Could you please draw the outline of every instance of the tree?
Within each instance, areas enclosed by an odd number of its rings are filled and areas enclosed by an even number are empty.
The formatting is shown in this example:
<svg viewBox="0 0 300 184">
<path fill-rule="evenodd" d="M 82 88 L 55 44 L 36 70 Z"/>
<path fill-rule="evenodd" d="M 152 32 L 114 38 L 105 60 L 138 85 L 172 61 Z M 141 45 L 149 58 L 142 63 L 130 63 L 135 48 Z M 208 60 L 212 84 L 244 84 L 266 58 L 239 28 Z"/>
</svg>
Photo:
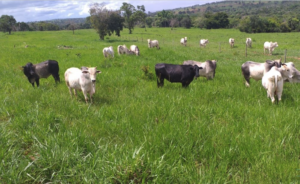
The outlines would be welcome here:
<svg viewBox="0 0 300 184">
<path fill-rule="evenodd" d="M 124 29 L 123 28 L 123 24 L 124 20 L 118 11 L 107 10 L 104 3 L 100 4 L 96 3 L 91 6 L 91 7 L 89 11 L 90 13 L 90 17 L 86 19 L 91 22 L 93 28 L 97 30 L 97 34 L 98 33 L 101 40 L 104 40 L 104 38 L 107 34 L 110 35 L 114 32 L 116 32 L 116 35 L 120 36 L 120 30 Z"/>
<path fill-rule="evenodd" d="M 128 3 L 124 2 L 123 3 L 123 4 L 120 9 L 122 12 L 123 17 L 124 15 L 126 25 L 129 30 L 129 34 L 132 34 L 132 29 L 134 29 L 135 18 L 133 15 L 136 11 L 135 7 L 132 5 Z"/>
<path fill-rule="evenodd" d="M 16 23 L 16 21 L 14 17 L 12 16 L 6 15 L 2 15 L 0 18 L 0 30 L 4 32 L 4 33 L 7 32 L 10 34 L 11 34 L 11 30 L 12 32 L 14 26 Z"/>
<path fill-rule="evenodd" d="M 71 23 L 67 25 L 67 29 L 74 31 L 73 32 L 74 35 L 74 32 L 77 28 L 78 30 L 79 25 L 78 27 L 78 24 L 74 23 Z"/>
<path fill-rule="evenodd" d="M 153 18 L 149 17 L 148 16 L 145 20 L 146 23 L 149 28 L 153 27 L 152 26 L 153 20 Z"/>
<path fill-rule="evenodd" d="M 133 18 L 137 21 L 139 21 L 143 23 L 145 27 L 145 29 L 146 31 L 146 26 L 145 26 L 146 24 L 146 18 L 147 16 L 145 12 L 145 8 L 144 5 L 139 6 L 138 4 L 137 9 L 137 10 L 134 14 L 134 15 L 135 18 Z"/>
</svg>

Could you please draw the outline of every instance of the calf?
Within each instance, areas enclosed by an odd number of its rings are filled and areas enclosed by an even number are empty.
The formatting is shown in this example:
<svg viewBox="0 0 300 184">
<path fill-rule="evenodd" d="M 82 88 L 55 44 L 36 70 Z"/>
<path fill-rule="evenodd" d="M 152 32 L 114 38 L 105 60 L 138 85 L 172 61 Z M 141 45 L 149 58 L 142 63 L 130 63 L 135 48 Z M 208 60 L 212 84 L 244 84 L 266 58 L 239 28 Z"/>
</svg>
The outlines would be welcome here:
<svg viewBox="0 0 300 184">
<path fill-rule="evenodd" d="M 168 64 L 160 63 L 155 65 L 155 70 L 157 78 L 157 86 L 159 87 L 163 87 L 164 85 L 164 78 L 172 83 L 174 82 L 178 82 L 182 83 L 182 87 L 187 87 L 193 80 L 195 78 L 199 77 L 199 69 L 202 69 L 202 67 L 198 67 L 197 65 L 191 66 L 193 65 L 180 65 Z"/>
<path fill-rule="evenodd" d="M 199 76 L 205 77 L 208 79 L 206 80 L 213 79 L 215 76 L 215 72 L 217 65 L 216 66 L 217 61 L 215 60 L 208 60 L 204 62 L 199 62 L 191 60 L 188 60 L 183 62 L 183 65 L 197 65 L 199 67 L 204 68 L 199 70 Z"/>
<path fill-rule="evenodd" d="M 230 38 L 229 41 L 230 47 L 233 48 L 234 46 L 234 41 L 236 41 L 232 38 Z"/>
<path fill-rule="evenodd" d="M 283 78 L 281 74 L 281 73 L 276 66 L 274 66 L 269 71 L 265 73 L 262 79 L 262 83 L 263 87 L 267 90 L 267 97 L 270 97 L 273 104 L 275 101 L 275 97 L 273 96 L 277 95 L 278 101 L 281 101 L 281 99 L 283 88 Z"/>
<path fill-rule="evenodd" d="M 34 86 L 35 81 L 38 88 L 39 86 L 39 79 L 42 78 L 48 78 L 51 74 L 54 78 L 56 83 L 59 82 L 60 82 L 59 71 L 59 66 L 57 61 L 53 60 L 48 60 L 46 61 L 45 61 L 35 65 L 30 62 L 28 63 L 24 66 L 22 66 L 24 74 L 25 74 L 28 79 L 28 81 L 32 84 L 33 88 Z"/>
<path fill-rule="evenodd" d="M 274 42 L 265 42 L 264 45 L 264 53 L 265 55 L 265 50 L 268 50 L 270 55 L 272 55 L 272 53 L 277 46 L 278 48 L 278 46 L 277 42 L 272 43 Z"/>
<path fill-rule="evenodd" d="M 119 45 L 117 48 L 118 55 L 122 54 L 126 54 L 128 51 L 127 47 L 125 46 L 127 45 Z"/>
<path fill-rule="evenodd" d="M 152 40 L 148 39 L 147 42 L 148 40 L 148 48 L 151 48 L 156 47 L 157 49 L 161 48 L 159 46 L 159 42 L 156 40 Z"/>
<path fill-rule="evenodd" d="M 201 39 L 200 42 L 200 48 L 202 46 L 206 47 L 206 44 L 209 43 L 208 39 Z"/>
<path fill-rule="evenodd" d="M 134 52 L 136 56 L 139 56 L 140 55 L 140 51 L 138 47 L 135 45 L 131 45 L 130 47 L 130 51 Z"/>
<path fill-rule="evenodd" d="M 183 45 L 186 46 L 187 41 L 187 37 L 183 37 L 185 38 L 181 38 L 180 42 L 182 46 Z"/>
<path fill-rule="evenodd" d="M 273 60 L 275 61 L 270 60 L 266 60 L 266 62 L 264 63 L 259 63 L 251 61 L 248 61 L 242 64 L 241 68 L 243 75 L 245 79 L 245 83 L 248 88 L 250 85 L 250 78 L 252 78 L 256 80 L 261 80 L 264 74 L 265 73 L 267 72 L 274 66 L 280 67 L 281 65 L 281 59 L 279 60 Z"/>
<path fill-rule="evenodd" d="M 247 47 L 252 47 L 252 39 L 250 38 L 246 38 L 246 43 Z"/>
<path fill-rule="evenodd" d="M 108 47 L 105 47 L 103 50 L 103 54 L 105 58 L 110 56 L 113 57 L 114 57 L 114 53 L 113 48 L 112 46 Z"/>
<path fill-rule="evenodd" d="M 67 69 L 64 75 L 67 87 L 69 88 L 69 91 L 72 97 L 72 89 L 74 89 L 74 93 L 76 97 L 77 95 L 77 91 L 75 90 L 80 90 L 82 91 L 85 98 L 86 103 L 88 103 L 88 99 L 87 94 L 90 94 L 90 100 L 92 104 L 92 97 L 95 92 L 95 88 L 96 76 L 97 73 L 101 73 L 101 71 L 97 70 L 96 67 L 89 68 L 87 67 L 82 67 L 81 70 L 77 68 L 73 67 L 68 69 Z"/>
</svg>

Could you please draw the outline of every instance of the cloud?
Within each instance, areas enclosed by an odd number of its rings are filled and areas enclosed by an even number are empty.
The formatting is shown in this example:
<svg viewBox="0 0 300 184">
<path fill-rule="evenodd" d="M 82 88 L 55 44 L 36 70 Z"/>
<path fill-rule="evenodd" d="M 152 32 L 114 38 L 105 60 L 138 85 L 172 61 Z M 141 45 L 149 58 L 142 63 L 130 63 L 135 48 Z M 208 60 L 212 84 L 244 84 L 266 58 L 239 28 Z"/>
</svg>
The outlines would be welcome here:
<svg viewBox="0 0 300 184">
<path fill-rule="evenodd" d="M 190 6 L 198 4 L 203 4 L 211 2 L 219 1 L 221 0 L 207 0 L 203 1 L 187 0 L 157 0 L 147 1 L 125 0 L 105 0 L 107 1 L 99 0 L 101 1 L 93 0 L 86 1 L 80 0 L 38 0 L 0 0 L 0 15 L 13 15 L 17 22 L 22 22 L 38 21 L 54 19 L 73 18 L 84 18 L 89 16 L 89 11 L 90 5 L 96 2 L 99 3 L 106 2 L 106 9 L 118 10 L 122 6 L 123 2 L 129 3 L 136 7 L 138 5 L 144 5 L 147 13 L 148 11 L 152 12 Z"/>
</svg>

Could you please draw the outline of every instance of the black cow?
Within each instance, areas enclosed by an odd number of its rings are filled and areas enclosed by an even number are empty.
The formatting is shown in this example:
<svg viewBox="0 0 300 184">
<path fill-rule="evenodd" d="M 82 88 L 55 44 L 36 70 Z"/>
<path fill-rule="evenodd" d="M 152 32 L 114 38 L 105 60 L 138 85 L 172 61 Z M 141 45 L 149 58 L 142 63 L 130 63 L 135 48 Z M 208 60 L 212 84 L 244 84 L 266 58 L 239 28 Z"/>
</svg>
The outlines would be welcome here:
<svg viewBox="0 0 300 184">
<path fill-rule="evenodd" d="M 32 85 L 34 88 L 34 83 L 35 81 L 38 88 L 39 86 L 39 79 L 42 78 L 48 78 L 51 74 L 54 78 L 56 83 L 59 82 L 60 82 L 59 71 L 59 66 L 57 61 L 53 60 L 48 60 L 34 65 L 30 62 L 28 63 L 24 66 L 22 66 L 24 74 L 27 76 L 28 80 Z"/>
<path fill-rule="evenodd" d="M 157 78 L 157 86 L 159 87 L 163 87 L 164 83 L 164 79 L 166 79 L 171 82 L 178 82 L 182 83 L 182 87 L 187 87 L 193 80 L 195 78 L 199 77 L 199 69 L 204 69 L 201 67 L 196 66 L 198 65 L 191 66 L 193 65 L 180 65 L 168 64 L 160 63 L 155 65 L 155 70 Z"/>
</svg>

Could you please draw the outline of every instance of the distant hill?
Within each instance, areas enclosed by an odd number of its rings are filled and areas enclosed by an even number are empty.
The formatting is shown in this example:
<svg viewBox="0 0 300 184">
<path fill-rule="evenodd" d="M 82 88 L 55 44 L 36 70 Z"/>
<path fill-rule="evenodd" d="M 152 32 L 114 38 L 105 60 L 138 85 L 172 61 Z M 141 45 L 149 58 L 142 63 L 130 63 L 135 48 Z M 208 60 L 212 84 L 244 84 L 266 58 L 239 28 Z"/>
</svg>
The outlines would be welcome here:
<svg viewBox="0 0 300 184">
<path fill-rule="evenodd" d="M 292 16 L 300 18 L 300 1 L 268 1 L 263 0 L 259 1 L 225 1 L 209 3 L 202 5 L 196 5 L 188 7 L 172 9 L 167 11 L 172 11 L 176 14 L 187 14 L 191 16 L 197 16 L 205 14 L 206 12 L 210 12 L 214 13 L 219 12 L 223 12 L 227 13 L 231 17 L 239 17 L 254 15 L 259 15 L 265 17 L 275 16 L 278 18 L 283 18 Z M 153 12 L 155 13 L 151 13 L 152 16 L 158 12 Z"/>
</svg>

